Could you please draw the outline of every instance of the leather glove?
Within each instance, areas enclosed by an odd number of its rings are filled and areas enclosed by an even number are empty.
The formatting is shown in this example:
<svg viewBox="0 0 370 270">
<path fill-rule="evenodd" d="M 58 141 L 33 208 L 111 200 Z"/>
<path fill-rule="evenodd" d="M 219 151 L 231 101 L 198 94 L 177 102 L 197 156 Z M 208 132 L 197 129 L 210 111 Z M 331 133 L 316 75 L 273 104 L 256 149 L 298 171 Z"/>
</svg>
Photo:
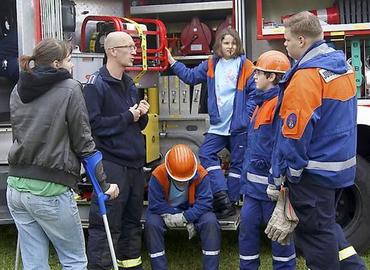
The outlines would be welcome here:
<svg viewBox="0 0 370 270">
<path fill-rule="evenodd" d="M 169 227 L 173 225 L 171 224 L 169 218 L 170 214 L 162 214 L 161 217 L 162 217 L 164 222 L 165 222 L 166 226 Z"/>
<path fill-rule="evenodd" d="M 267 196 L 273 201 L 277 201 L 279 196 L 280 191 L 279 191 L 278 187 L 272 184 L 268 184 L 268 186 L 266 190 Z"/>
<path fill-rule="evenodd" d="M 289 200 L 288 193 L 288 188 L 283 187 L 280 192 L 275 208 L 265 230 L 265 232 L 270 240 L 276 241 L 282 245 L 285 245 L 289 243 L 291 233 L 293 232 L 299 221 Z"/>
<path fill-rule="evenodd" d="M 179 213 L 175 214 L 163 214 L 162 217 L 167 227 L 171 228 L 178 227 L 183 227 L 185 226 L 187 222 L 185 217 L 184 217 L 183 213 Z"/>
<path fill-rule="evenodd" d="M 193 238 L 196 234 L 196 230 L 194 224 L 192 223 L 187 223 L 186 226 L 187 232 L 188 230 L 188 236 L 189 234 L 188 238 L 189 240 Z"/>
</svg>

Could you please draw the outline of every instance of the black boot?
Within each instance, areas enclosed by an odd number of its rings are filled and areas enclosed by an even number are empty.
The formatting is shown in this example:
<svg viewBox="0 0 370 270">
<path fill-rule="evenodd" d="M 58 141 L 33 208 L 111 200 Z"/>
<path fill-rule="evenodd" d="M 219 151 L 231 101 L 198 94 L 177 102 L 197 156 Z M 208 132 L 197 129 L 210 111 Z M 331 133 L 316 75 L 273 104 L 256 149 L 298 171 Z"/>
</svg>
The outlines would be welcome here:
<svg viewBox="0 0 370 270">
<path fill-rule="evenodd" d="M 227 191 L 222 191 L 215 193 L 213 196 L 213 209 L 215 214 L 218 219 L 224 219 L 227 217 L 234 215 L 236 212 L 236 210 L 234 206 L 230 201 L 228 196 Z"/>
</svg>

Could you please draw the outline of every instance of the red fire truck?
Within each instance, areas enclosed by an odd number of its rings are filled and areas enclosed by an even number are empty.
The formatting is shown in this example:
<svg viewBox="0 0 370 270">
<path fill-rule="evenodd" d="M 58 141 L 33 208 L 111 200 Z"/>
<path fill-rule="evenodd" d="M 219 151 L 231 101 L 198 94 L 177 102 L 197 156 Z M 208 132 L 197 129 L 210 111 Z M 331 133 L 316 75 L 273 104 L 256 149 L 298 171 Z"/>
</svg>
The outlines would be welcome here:
<svg viewBox="0 0 370 270">
<path fill-rule="evenodd" d="M 204 102 L 206 94 L 202 85 L 188 86 L 166 70 L 167 62 L 164 51 L 165 45 L 170 48 L 178 61 L 182 61 L 189 66 L 195 65 L 209 56 L 215 34 L 223 28 L 231 26 L 236 28 L 241 35 L 248 58 L 254 60 L 263 52 L 270 49 L 278 49 L 284 52 L 281 18 L 305 10 L 310 10 L 322 20 L 326 38 L 335 47 L 343 50 L 355 70 L 358 93 L 358 131 L 356 184 L 343 192 L 339 201 L 337 213 L 337 220 L 343 227 L 348 238 L 359 251 L 364 251 L 370 242 L 370 166 L 370 98 L 370 42 L 370 1 L 328 0 L 296 1 L 288 0 L 275 1 L 261 0 L 195 1 L 165 0 L 161 1 L 139 0 L 134 1 L 116 0 L 101 1 L 97 0 L 31 0 L 27 1 L 3 0 L 0 15 L 0 186 L 0 223 L 12 223 L 11 218 L 7 210 L 5 197 L 7 168 L 7 153 L 12 141 L 9 120 L 9 95 L 16 82 L 11 71 L 18 55 L 31 53 L 34 46 L 41 38 L 52 37 L 68 40 L 73 44 L 74 77 L 84 83 L 90 74 L 99 68 L 104 62 L 103 45 L 105 35 L 114 30 L 126 31 L 131 34 L 140 49 L 134 67 L 128 72 L 135 80 L 143 95 L 147 95 L 151 106 L 149 127 L 144 131 L 146 137 L 147 159 L 146 169 L 148 173 L 160 162 L 166 150 L 174 143 L 181 142 L 189 145 L 196 151 L 202 141 L 209 124 Z M 237 229 L 238 218 L 223 222 L 223 229 Z M 86 223 L 88 205 L 80 203 L 81 216 Z M 221 152 L 220 157 L 227 164 L 227 152 Z"/>
</svg>

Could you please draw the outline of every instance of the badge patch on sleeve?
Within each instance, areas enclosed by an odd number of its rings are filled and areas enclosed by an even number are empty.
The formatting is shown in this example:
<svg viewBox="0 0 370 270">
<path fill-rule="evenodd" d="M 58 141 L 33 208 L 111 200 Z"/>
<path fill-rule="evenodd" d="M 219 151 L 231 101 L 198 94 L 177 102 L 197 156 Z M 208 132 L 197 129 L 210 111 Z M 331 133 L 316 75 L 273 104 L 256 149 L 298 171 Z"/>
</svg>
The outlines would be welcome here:
<svg viewBox="0 0 370 270">
<path fill-rule="evenodd" d="M 294 113 L 290 113 L 292 114 L 289 114 L 286 120 L 286 126 L 290 129 L 292 129 L 296 126 L 297 122 L 297 115 Z"/>
<path fill-rule="evenodd" d="M 293 110 L 289 112 L 288 111 L 283 125 L 282 132 L 283 136 L 290 138 L 294 138 L 296 139 L 300 137 L 302 132 L 302 130 L 300 130 L 301 123 L 300 122 L 300 111 L 298 110 Z"/>
</svg>

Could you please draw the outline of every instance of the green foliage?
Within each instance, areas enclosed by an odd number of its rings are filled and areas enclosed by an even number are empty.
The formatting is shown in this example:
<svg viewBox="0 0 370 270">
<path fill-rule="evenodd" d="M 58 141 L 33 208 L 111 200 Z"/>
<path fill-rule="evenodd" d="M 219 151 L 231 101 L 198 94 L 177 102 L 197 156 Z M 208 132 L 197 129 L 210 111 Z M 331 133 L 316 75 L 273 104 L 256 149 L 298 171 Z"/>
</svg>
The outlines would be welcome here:
<svg viewBox="0 0 370 270">
<path fill-rule="evenodd" d="M 193 270 L 202 269 L 201 258 L 201 247 L 199 237 L 188 240 L 186 231 L 169 231 L 166 237 L 166 251 L 169 269 L 180 270 Z M 14 225 L 0 225 L 0 270 L 13 270 L 15 259 L 17 231 Z M 238 235 L 236 231 L 223 231 L 222 236 L 221 263 L 220 270 L 235 270 L 239 269 L 238 239 Z M 260 270 L 268 270 L 272 269 L 272 264 L 270 248 L 270 242 L 261 234 L 262 239 L 261 256 L 261 263 Z M 61 269 L 55 250 L 51 248 L 49 261 L 52 270 L 57 270 Z M 144 247 L 143 254 L 144 269 L 150 269 L 150 264 L 147 252 Z M 297 262 L 297 270 L 306 270 L 304 259 L 299 258 Z M 370 267 L 370 250 L 363 257 L 368 267 Z"/>
</svg>

